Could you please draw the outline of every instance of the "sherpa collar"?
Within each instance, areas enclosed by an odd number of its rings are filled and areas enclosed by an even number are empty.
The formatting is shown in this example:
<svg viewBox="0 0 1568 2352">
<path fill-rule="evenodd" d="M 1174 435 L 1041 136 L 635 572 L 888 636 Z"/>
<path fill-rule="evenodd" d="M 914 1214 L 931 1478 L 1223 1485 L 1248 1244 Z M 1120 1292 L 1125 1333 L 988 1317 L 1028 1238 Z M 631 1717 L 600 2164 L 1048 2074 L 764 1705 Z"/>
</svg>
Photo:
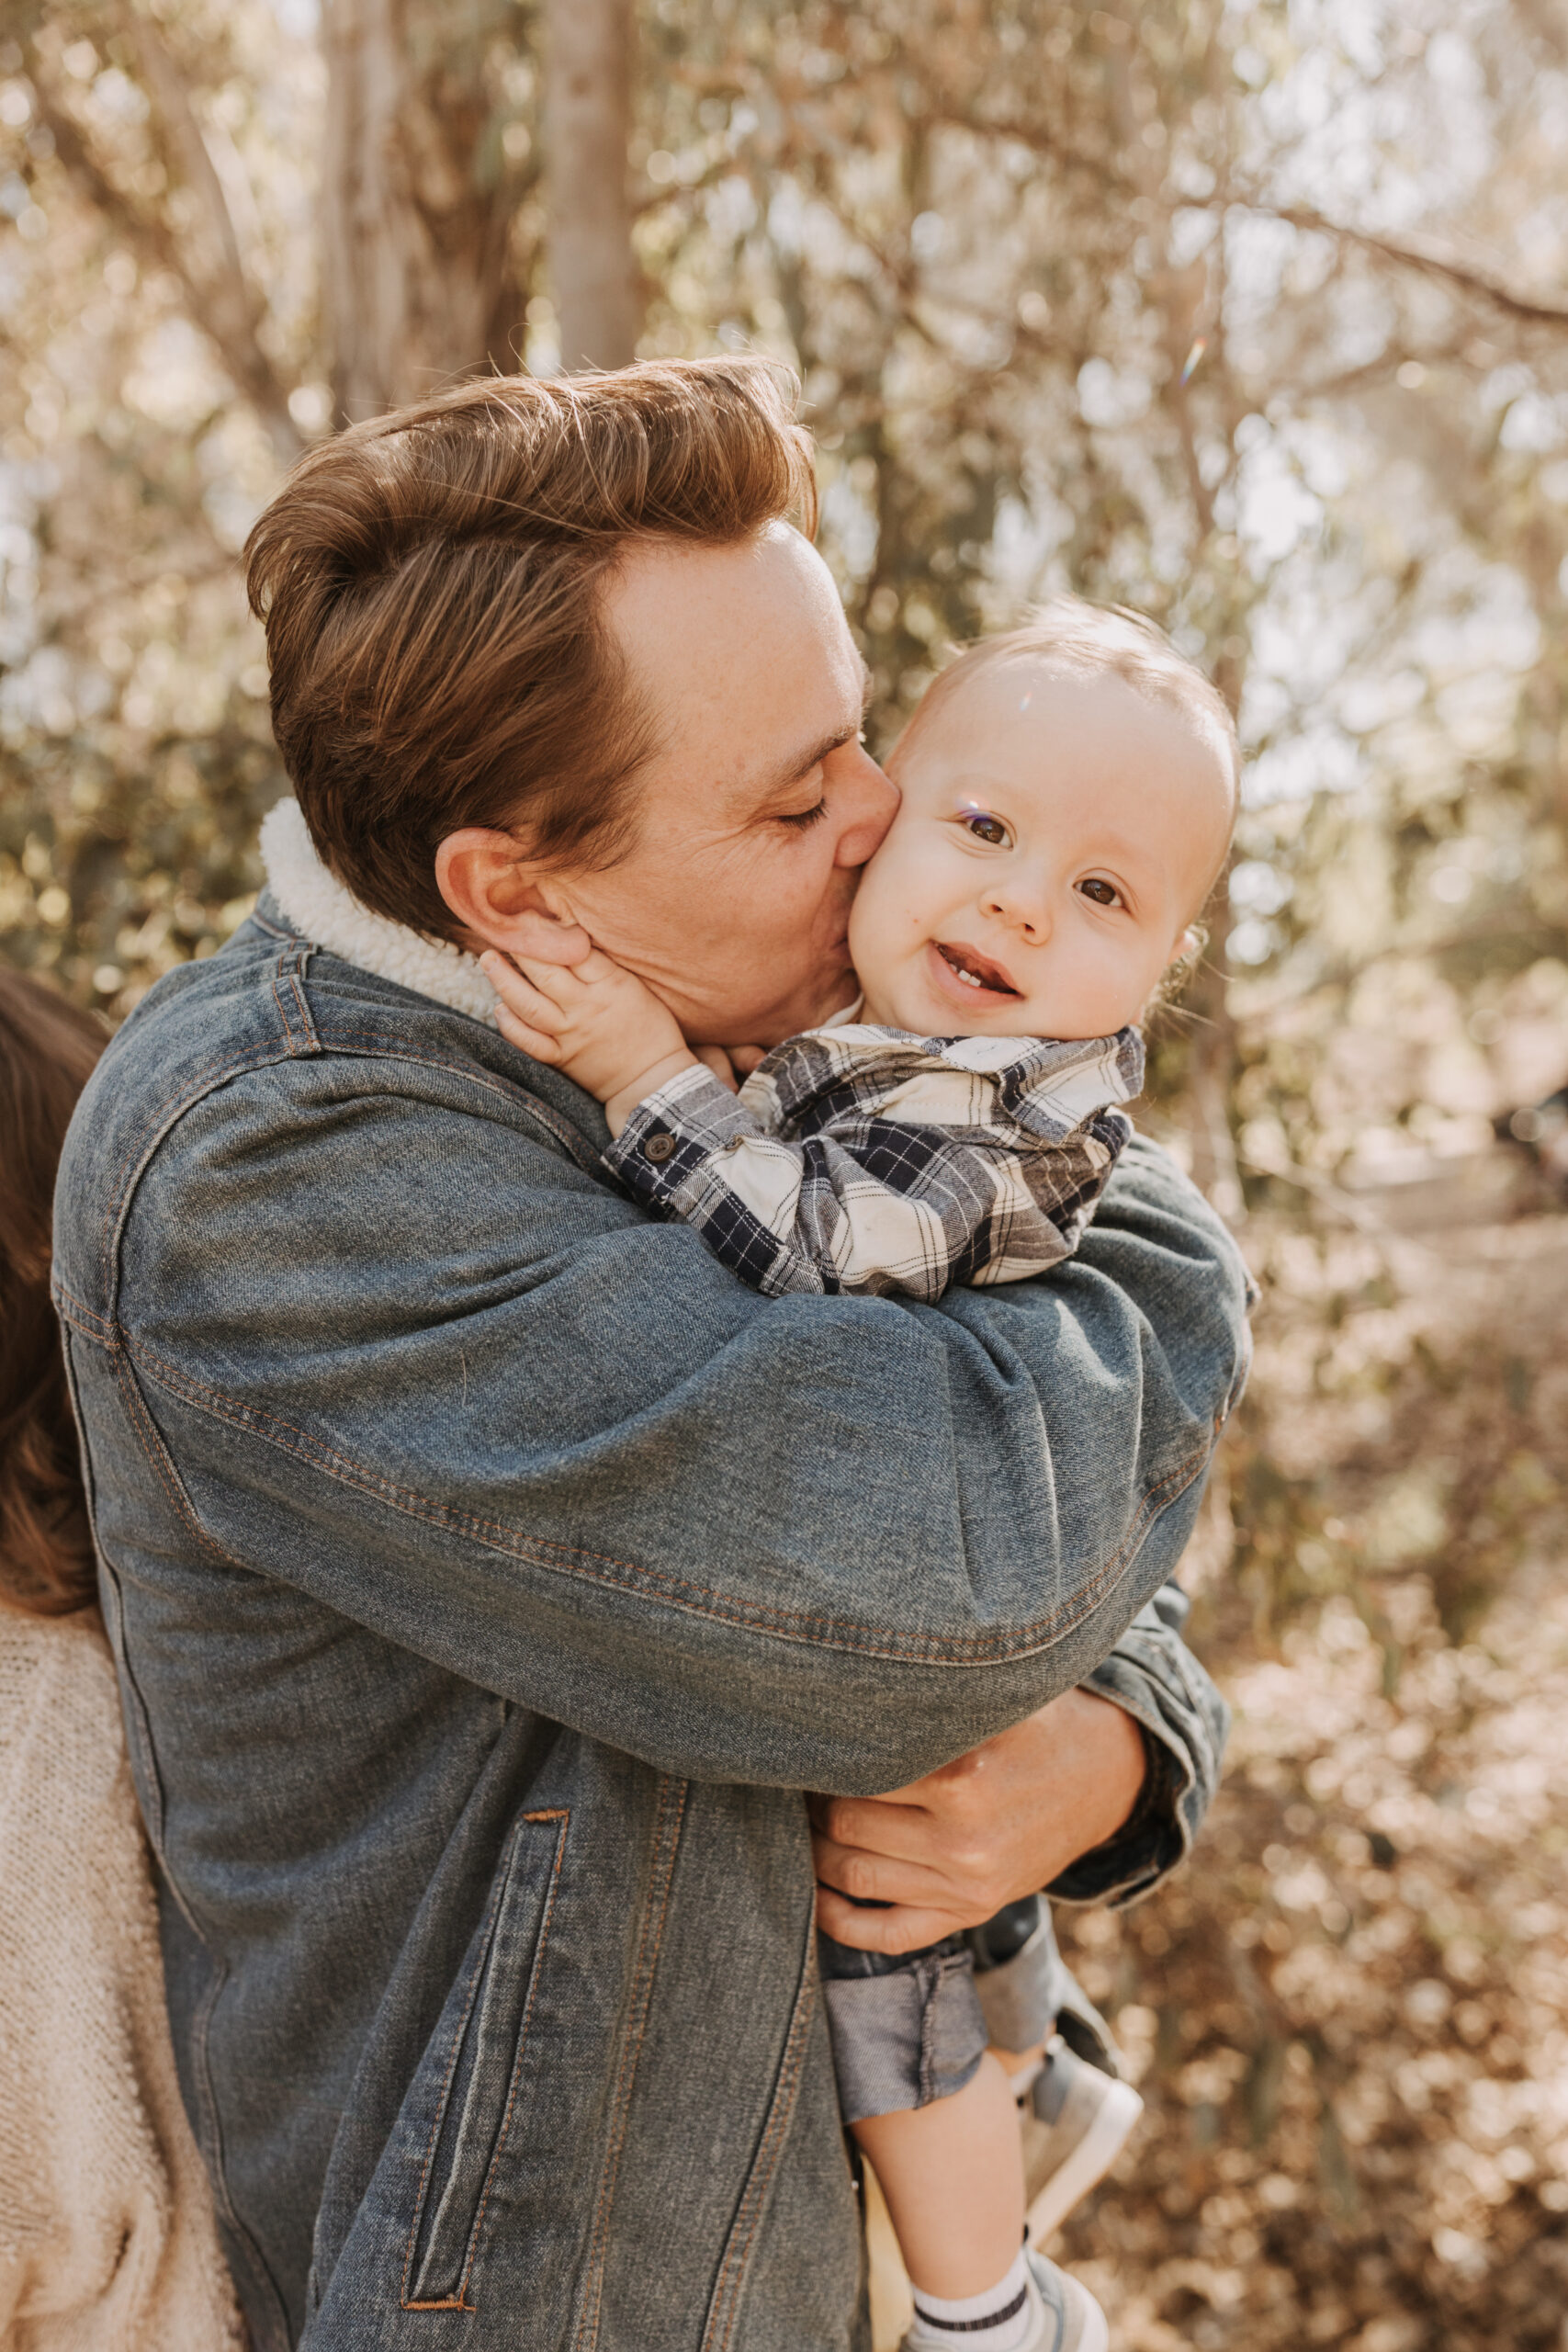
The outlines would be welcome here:
<svg viewBox="0 0 1568 2352">
<path fill-rule="evenodd" d="M 269 888 L 288 920 L 313 942 L 347 961 L 495 1027 L 497 998 L 477 958 L 450 943 L 421 933 L 368 910 L 329 871 L 317 853 L 297 799 L 284 798 L 275 805 L 263 823 L 259 841 Z"/>
</svg>

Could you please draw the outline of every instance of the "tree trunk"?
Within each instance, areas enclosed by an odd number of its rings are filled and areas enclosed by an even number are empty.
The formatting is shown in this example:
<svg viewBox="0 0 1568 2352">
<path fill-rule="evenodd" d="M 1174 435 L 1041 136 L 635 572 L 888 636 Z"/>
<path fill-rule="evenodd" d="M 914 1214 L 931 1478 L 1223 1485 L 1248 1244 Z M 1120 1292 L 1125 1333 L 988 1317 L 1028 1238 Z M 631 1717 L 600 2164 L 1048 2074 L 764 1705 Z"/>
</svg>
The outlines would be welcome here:
<svg viewBox="0 0 1568 2352">
<path fill-rule="evenodd" d="M 559 323 L 562 365 L 568 371 L 624 367 L 633 360 L 642 309 L 638 275 L 632 247 L 627 172 L 630 107 L 632 22 L 629 0 L 548 0 L 548 59 L 545 114 L 548 141 L 549 271 Z"/>
<path fill-rule="evenodd" d="M 322 211 L 322 292 L 334 404 L 339 422 L 353 422 L 423 396 L 490 364 L 514 368 L 524 296 L 511 283 L 506 229 L 522 190 L 515 175 L 479 170 L 492 111 L 483 83 L 483 45 L 451 41 L 437 22 L 422 26 L 423 0 L 322 0 L 321 34 L 328 80 Z"/>
</svg>

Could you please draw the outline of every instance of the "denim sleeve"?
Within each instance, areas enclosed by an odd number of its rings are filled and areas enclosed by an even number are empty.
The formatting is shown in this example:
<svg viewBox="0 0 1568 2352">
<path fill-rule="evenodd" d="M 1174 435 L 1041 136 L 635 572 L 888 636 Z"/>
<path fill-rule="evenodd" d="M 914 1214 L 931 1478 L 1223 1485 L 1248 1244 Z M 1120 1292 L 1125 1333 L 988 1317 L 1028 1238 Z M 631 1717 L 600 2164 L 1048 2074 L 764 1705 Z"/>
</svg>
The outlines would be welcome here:
<svg viewBox="0 0 1568 2352">
<path fill-rule="evenodd" d="M 1123 1904 L 1148 1891 L 1186 1859 L 1217 1787 L 1231 1714 L 1227 1703 L 1181 1636 L 1190 1603 L 1177 1583 L 1168 1581 L 1138 1613 L 1114 1649 L 1085 1679 L 1083 1687 L 1121 1705 L 1140 1724 L 1149 1763 L 1145 1786 L 1134 1814 L 1117 1836 L 1078 1859 L 1049 1889 L 1054 1898 L 1068 1902 Z"/>
<path fill-rule="evenodd" d="M 127 1410 L 209 1573 L 280 1579 L 457 1675 L 662 1769 L 698 1778 L 861 1793 L 895 1788 L 966 1749 L 1094 1672 L 1169 1573 L 1186 1543 L 1217 1431 L 1247 1365 L 1244 1270 L 1225 1229 L 1168 1158 L 1145 1142 L 1128 1147 L 1077 1256 L 1044 1280 L 949 1292 L 937 1306 L 855 1296 L 763 1299 L 718 1264 L 682 1225 L 652 1220 L 544 1136 L 522 1090 L 452 1057 L 369 1065 L 344 1052 L 236 1074 L 185 1112 L 141 1163 L 119 1227 L 103 1317 Z"/>
</svg>

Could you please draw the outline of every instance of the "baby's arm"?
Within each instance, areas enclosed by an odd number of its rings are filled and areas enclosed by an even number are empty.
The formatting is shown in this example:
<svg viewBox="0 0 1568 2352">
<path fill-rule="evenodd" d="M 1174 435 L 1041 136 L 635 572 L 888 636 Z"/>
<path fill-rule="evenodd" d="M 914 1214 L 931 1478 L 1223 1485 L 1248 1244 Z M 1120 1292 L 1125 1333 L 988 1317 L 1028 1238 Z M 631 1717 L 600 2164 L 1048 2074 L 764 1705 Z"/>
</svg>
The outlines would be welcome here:
<svg viewBox="0 0 1568 2352">
<path fill-rule="evenodd" d="M 688 1045 L 672 1013 L 641 980 L 595 948 L 574 965 L 553 965 L 489 953 L 480 961 L 498 995 L 498 1024 L 510 1041 L 536 1059 L 557 1068 L 602 1102 L 613 1135 L 618 1135 L 635 1103 L 683 1069 L 702 1069 L 705 1061 Z"/>
<path fill-rule="evenodd" d="M 953 1283 L 1021 1280 L 1068 1257 L 1128 1130 L 1117 1112 L 1029 1122 L 1034 1095 L 1022 1104 L 1024 1123 L 996 1106 L 994 1126 L 960 1128 L 874 1115 L 875 1085 L 831 1084 L 829 1110 L 810 1102 L 810 1045 L 785 1046 L 767 1060 L 773 1097 L 784 1117 L 811 1131 L 789 1138 L 727 1088 L 684 1043 L 670 1012 L 638 981 L 597 952 L 572 968 L 525 964 L 523 978 L 499 957 L 485 964 L 500 996 L 502 1034 L 600 1096 L 615 1136 L 605 1164 L 642 1201 L 692 1225 L 718 1260 L 759 1292 L 903 1295 L 931 1303 Z"/>
</svg>

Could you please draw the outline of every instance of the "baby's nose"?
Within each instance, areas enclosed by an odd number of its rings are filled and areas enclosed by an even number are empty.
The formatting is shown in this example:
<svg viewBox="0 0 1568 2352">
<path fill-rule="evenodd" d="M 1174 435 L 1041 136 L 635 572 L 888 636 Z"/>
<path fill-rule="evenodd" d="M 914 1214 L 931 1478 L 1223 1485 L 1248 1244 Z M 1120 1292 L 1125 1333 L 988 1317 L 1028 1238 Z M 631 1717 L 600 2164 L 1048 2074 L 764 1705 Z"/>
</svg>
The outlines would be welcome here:
<svg viewBox="0 0 1568 2352">
<path fill-rule="evenodd" d="M 995 918 L 1014 926 L 1031 942 L 1040 943 L 1049 936 L 1051 927 L 1049 914 L 1043 895 L 1017 887 L 996 888 L 985 900 L 985 911 Z"/>
</svg>

